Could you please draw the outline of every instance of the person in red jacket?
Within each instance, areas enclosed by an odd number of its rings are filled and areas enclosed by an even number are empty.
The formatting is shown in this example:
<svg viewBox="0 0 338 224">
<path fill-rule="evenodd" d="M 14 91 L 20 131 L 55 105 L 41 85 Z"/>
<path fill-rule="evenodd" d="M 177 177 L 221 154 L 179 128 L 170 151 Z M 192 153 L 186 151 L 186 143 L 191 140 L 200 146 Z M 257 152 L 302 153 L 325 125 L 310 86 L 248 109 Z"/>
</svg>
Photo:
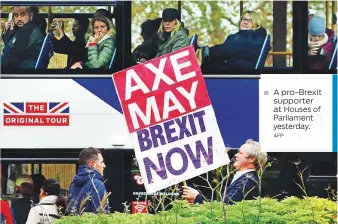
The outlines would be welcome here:
<svg viewBox="0 0 338 224">
<path fill-rule="evenodd" d="M 3 200 L 1 200 L 0 209 L 1 222 L 2 224 L 4 220 L 6 224 L 13 224 L 13 219 L 10 209 L 9 203 L 7 201 Z"/>
</svg>

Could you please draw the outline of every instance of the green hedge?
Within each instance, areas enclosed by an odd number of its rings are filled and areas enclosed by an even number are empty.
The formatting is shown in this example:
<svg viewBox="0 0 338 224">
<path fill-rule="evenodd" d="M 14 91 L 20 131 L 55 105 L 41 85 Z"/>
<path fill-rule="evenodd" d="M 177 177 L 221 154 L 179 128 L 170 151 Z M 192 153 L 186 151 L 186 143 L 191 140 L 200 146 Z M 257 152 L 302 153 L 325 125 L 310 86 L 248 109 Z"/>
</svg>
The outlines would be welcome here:
<svg viewBox="0 0 338 224">
<path fill-rule="evenodd" d="M 337 223 L 337 207 L 336 202 L 325 199 L 314 197 L 306 199 L 302 199 L 291 197 L 279 202 L 274 199 L 265 198 L 261 200 L 261 212 L 258 222 L 258 217 L 260 204 L 258 200 L 252 201 L 243 201 L 232 206 L 224 206 L 222 202 L 207 203 L 200 205 L 189 205 L 184 201 L 176 201 L 172 209 L 168 211 L 160 212 L 155 215 L 145 214 L 137 214 L 115 213 L 107 215 L 99 214 L 85 214 L 81 216 L 73 216 L 65 217 L 54 223 L 59 224 L 94 224 L 98 223 L 134 224 L 174 224 L 179 223 L 186 224 L 190 223 L 195 224 L 213 223 L 218 224 L 224 223 L 223 205 L 226 210 L 227 224 L 248 224 L 255 223 L 278 224 L 290 223 L 297 224 L 304 224 L 308 223 L 325 224 Z"/>
</svg>

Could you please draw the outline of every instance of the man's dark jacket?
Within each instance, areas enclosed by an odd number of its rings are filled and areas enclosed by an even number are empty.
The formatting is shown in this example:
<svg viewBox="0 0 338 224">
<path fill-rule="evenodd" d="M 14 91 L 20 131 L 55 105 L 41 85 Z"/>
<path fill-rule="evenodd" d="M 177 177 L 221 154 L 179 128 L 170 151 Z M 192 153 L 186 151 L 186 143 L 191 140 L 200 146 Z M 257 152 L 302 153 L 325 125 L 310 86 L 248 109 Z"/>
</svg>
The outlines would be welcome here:
<svg viewBox="0 0 338 224">
<path fill-rule="evenodd" d="M 204 69 L 213 69 L 219 71 L 231 69 L 247 69 L 251 70 L 255 68 L 257 62 L 265 39 L 267 34 L 267 32 L 264 28 L 260 28 L 256 30 L 241 30 L 238 32 L 227 37 L 223 44 L 217 45 L 209 48 L 209 54 L 205 60 L 204 60 L 202 65 Z M 270 45 L 270 43 L 267 44 Z"/>
<path fill-rule="evenodd" d="M 247 173 L 246 173 L 241 176 L 228 186 L 226 190 L 226 194 L 224 198 L 224 203 L 229 204 L 234 204 L 234 202 L 238 202 L 244 200 L 251 200 L 258 196 L 258 180 L 257 172 L 255 171 L 251 171 Z M 203 198 L 199 193 L 196 198 L 194 202 L 195 203 L 203 203 Z"/>
<path fill-rule="evenodd" d="M 103 176 L 97 171 L 94 169 L 84 165 L 80 165 L 78 172 L 74 178 L 72 183 L 69 189 L 68 198 L 68 203 L 66 213 L 71 214 L 79 214 L 83 212 L 87 212 L 96 213 L 99 211 L 100 205 L 106 191 L 106 189 Z M 80 212 L 80 207 L 81 201 L 87 199 L 84 205 Z M 107 212 L 109 211 L 106 204 L 103 209 Z"/>
<path fill-rule="evenodd" d="M 158 40 L 158 36 L 157 35 L 152 38 L 153 39 L 148 39 L 144 41 L 143 42 L 143 43 L 136 47 L 132 54 L 132 61 L 135 66 L 140 59 L 144 59 L 147 61 L 152 59 L 156 56 L 158 48 L 157 44 L 156 44 Z"/>
<path fill-rule="evenodd" d="M 17 198 L 11 201 L 11 208 L 13 219 L 14 219 L 16 224 L 25 224 L 28 217 L 29 212 L 32 206 L 32 202 L 30 198 Z"/>
<path fill-rule="evenodd" d="M 1 64 L 2 68 L 11 69 L 21 68 L 25 68 L 34 69 L 39 56 L 40 52 L 44 39 L 44 37 L 39 27 L 33 23 L 29 23 L 15 30 L 6 32 L 4 36 L 4 42 L 5 44 L 2 57 L 1 58 Z"/>
</svg>

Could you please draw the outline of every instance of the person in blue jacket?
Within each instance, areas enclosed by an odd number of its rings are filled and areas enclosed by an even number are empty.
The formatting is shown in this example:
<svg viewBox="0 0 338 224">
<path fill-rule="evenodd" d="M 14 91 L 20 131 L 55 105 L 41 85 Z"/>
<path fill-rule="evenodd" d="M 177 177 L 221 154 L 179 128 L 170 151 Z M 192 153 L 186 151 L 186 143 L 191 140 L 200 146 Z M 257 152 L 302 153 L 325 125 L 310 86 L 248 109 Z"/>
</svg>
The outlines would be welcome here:
<svg viewBox="0 0 338 224">
<path fill-rule="evenodd" d="M 79 169 L 69 189 L 68 196 L 68 203 L 66 211 L 67 214 L 81 214 L 85 212 L 97 213 L 100 212 L 109 213 L 108 202 L 102 203 L 105 206 L 101 206 L 101 202 L 103 201 L 106 190 L 103 174 L 105 167 L 106 167 L 100 150 L 92 147 L 90 147 L 81 151 L 79 157 Z M 79 206 L 84 203 L 84 206 Z"/>
<path fill-rule="evenodd" d="M 245 200 L 251 200 L 258 196 L 258 178 L 257 171 L 266 163 L 267 159 L 267 153 L 261 151 L 260 145 L 258 142 L 248 139 L 240 148 L 238 152 L 235 156 L 233 165 L 236 170 L 236 172 L 229 186 L 227 186 L 226 191 L 223 196 L 224 203 L 229 204 L 233 204 L 240 201 Z M 183 195 L 186 200 L 190 201 L 194 201 L 194 203 L 203 203 L 204 198 L 202 196 L 197 190 L 187 186 L 183 186 Z"/>
<path fill-rule="evenodd" d="M 229 35 L 226 39 L 223 44 L 218 45 L 210 47 L 203 47 L 203 56 L 202 69 L 205 70 L 221 71 L 231 69 L 254 69 L 259 57 L 259 55 L 266 37 L 267 33 L 266 29 L 261 26 L 261 16 L 257 13 L 253 11 L 245 11 L 241 17 L 239 26 L 239 30 L 237 33 Z M 267 44 L 270 46 L 270 43 Z"/>
</svg>

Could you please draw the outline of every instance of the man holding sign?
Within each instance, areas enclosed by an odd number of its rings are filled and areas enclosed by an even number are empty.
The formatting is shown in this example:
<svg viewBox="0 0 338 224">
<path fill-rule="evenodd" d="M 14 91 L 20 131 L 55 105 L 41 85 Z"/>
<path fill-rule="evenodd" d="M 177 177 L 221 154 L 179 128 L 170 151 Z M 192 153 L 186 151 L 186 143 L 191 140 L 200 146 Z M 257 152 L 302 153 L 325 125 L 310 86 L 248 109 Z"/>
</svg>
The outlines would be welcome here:
<svg viewBox="0 0 338 224">
<path fill-rule="evenodd" d="M 135 149 L 135 154 L 139 164 L 141 174 L 144 180 L 146 191 L 152 193 L 176 184 L 229 163 L 229 159 L 217 123 L 202 74 L 195 55 L 194 49 L 190 46 L 147 62 L 124 70 L 114 74 L 113 79 Z"/>
<path fill-rule="evenodd" d="M 223 198 L 224 203 L 228 204 L 232 204 L 239 201 L 245 200 L 251 200 L 258 196 L 258 185 L 259 179 L 257 175 L 257 171 L 266 164 L 267 160 L 267 153 L 261 151 L 260 144 L 250 139 L 248 139 L 240 148 L 235 156 L 234 155 L 233 162 L 234 160 L 233 167 L 237 170 L 231 182 L 224 193 Z M 194 203 L 203 203 L 203 198 L 201 194 L 196 190 L 190 187 L 183 186 L 183 195 L 186 200 L 190 201 L 194 201 Z"/>
</svg>

